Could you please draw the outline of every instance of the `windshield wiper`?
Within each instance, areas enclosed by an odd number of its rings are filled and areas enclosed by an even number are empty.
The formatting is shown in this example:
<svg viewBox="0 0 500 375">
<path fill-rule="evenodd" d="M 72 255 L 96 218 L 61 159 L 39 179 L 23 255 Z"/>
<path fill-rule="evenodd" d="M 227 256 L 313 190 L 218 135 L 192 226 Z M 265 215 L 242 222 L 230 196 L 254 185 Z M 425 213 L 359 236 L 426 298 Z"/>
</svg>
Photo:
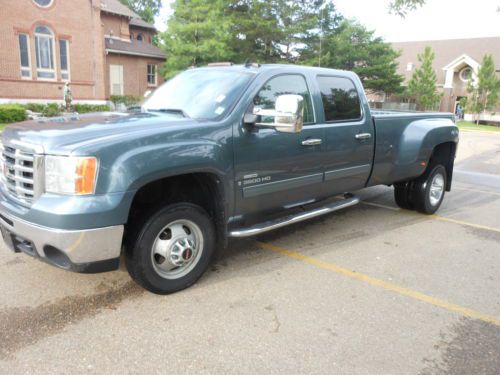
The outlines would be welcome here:
<svg viewBox="0 0 500 375">
<path fill-rule="evenodd" d="M 169 108 L 163 108 L 161 109 L 146 109 L 146 111 L 151 112 L 157 112 L 166 113 L 179 114 L 186 118 L 190 118 L 190 117 L 185 111 L 181 109 Z"/>
</svg>

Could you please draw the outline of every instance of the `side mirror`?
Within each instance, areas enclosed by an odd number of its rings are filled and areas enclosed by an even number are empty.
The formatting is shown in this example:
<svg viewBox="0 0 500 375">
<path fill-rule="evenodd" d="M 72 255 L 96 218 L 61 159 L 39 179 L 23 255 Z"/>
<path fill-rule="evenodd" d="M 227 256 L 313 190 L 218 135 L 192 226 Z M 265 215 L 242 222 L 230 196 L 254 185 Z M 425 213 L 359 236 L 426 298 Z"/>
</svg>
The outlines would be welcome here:
<svg viewBox="0 0 500 375">
<path fill-rule="evenodd" d="M 257 126 L 272 127 L 280 132 L 291 133 L 298 133 L 302 130 L 303 124 L 303 118 L 304 106 L 303 97 L 299 95 L 281 95 L 276 99 L 275 110 L 268 110 L 256 109 L 253 115 L 272 117 L 276 118 L 273 123 L 256 123 Z"/>
</svg>

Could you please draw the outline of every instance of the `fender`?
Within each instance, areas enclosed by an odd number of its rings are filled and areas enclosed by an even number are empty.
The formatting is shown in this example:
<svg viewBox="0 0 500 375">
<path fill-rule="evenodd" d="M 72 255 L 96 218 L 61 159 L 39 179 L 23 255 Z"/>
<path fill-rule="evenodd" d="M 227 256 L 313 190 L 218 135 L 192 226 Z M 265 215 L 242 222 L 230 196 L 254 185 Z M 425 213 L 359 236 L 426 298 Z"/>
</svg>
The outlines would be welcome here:
<svg viewBox="0 0 500 375">
<path fill-rule="evenodd" d="M 131 192 L 130 199 L 126 204 L 127 208 L 123 211 L 128 214 L 122 219 L 126 221 L 135 193 L 142 187 L 152 182 L 166 178 L 196 173 L 209 173 L 216 176 L 222 185 L 222 189 L 226 195 L 225 203 L 232 202 L 233 189 L 232 182 L 232 157 L 228 153 L 230 148 L 218 143 L 207 140 L 190 140 L 182 141 L 171 141 L 165 144 L 150 145 L 137 148 L 133 148 L 119 156 L 115 161 L 109 174 L 118 178 L 110 178 L 108 191 L 116 191 L 125 190 Z M 225 207 L 226 215 L 232 207 Z"/>
<path fill-rule="evenodd" d="M 149 183 L 157 180 L 178 175 L 199 172 L 204 172 L 216 174 L 224 181 L 228 172 L 228 166 L 224 158 L 223 146 L 213 142 L 204 140 L 192 141 L 194 140 L 173 142 L 165 144 L 150 145 L 138 148 L 131 149 L 118 157 L 111 168 L 110 173 L 118 178 L 112 178 L 109 182 L 108 191 L 135 191 Z"/>
<path fill-rule="evenodd" d="M 373 175 L 368 185 L 385 184 L 389 185 L 395 182 L 403 181 L 417 177 L 424 173 L 435 147 L 441 144 L 449 142 L 458 143 L 458 129 L 451 118 L 436 117 L 434 118 L 416 119 L 405 126 L 397 122 L 409 119 L 405 118 L 384 118 L 377 122 L 377 134 L 384 143 L 377 142 L 374 163 Z"/>
</svg>

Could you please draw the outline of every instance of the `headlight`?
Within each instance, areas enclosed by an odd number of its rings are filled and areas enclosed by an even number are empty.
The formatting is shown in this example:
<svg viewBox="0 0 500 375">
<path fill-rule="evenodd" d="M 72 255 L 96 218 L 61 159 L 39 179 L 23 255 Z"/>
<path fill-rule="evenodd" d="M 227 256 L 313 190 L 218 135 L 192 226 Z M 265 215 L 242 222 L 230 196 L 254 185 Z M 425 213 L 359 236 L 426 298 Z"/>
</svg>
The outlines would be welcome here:
<svg viewBox="0 0 500 375">
<path fill-rule="evenodd" d="M 98 167 L 98 160 L 94 157 L 75 157 L 53 156 L 46 156 L 45 161 L 45 191 L 53 193 L 64 194 L 84 195 L 93 194 L 95 190 L 96 179 Z"/>
</svg>

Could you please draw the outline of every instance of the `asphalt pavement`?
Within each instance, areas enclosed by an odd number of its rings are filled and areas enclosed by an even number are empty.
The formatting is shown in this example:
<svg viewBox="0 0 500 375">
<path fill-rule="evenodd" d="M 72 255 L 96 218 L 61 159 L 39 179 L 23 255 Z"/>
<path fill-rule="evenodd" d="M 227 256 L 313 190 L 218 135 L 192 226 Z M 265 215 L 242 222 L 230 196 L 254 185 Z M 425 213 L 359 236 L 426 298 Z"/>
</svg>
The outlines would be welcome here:
<svg viewBox="0 0 500 375">
<path fill-rule="evenodd" d="M 252 239 L 234 241 L 196 285 L 182 292 L 167 296 L 157 296 L 144 291 L 132 282 L 123 266 L 117 272 L 95 275 L 75 274 L 56 269 L 22 254 L 9 253 L 2 244 L 0 253 L 0 374 L 227 374 L 426 374 L 500 375 L 500 133 L 462 132 L 452 192 L 446 194 L 442 208 L 433 217 L 398 209 L 394 203 L 392 187 L 376 187 L 356 192 L 364 200 L 357 206 Z"/>
</svg>

